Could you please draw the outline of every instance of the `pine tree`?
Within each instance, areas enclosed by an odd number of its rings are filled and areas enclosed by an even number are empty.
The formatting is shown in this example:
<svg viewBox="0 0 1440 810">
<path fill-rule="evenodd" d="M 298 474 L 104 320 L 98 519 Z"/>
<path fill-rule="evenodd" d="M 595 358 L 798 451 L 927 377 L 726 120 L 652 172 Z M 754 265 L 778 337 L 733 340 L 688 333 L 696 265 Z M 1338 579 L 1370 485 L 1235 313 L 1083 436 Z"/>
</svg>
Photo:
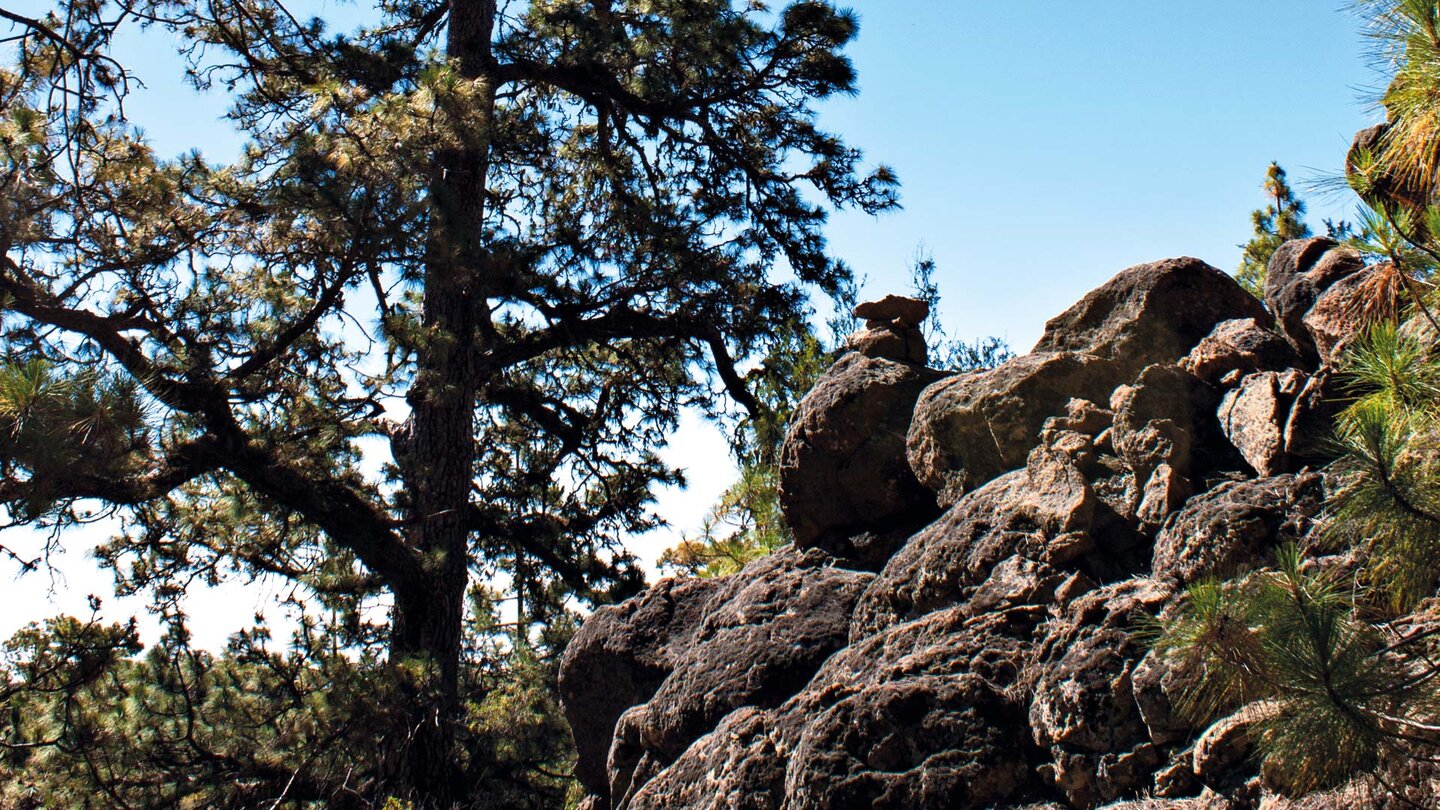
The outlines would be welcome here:
<svg viewBox="0 0 1440 810">
<path fill-rule="evenodd" d="M 1364 133 L 1347 157 L 1347 180 L 1364 202 L 1358 228 L 1337 226 L 1349 247 L 1376 260 L 1351 317 L 1365 329 L 1344 351 L 1338 375 L 1351 401 L 1336 421 L 1326 518 L 1304 554 L 1293 548 L 1280 551 L 1274 567 L 1228 582 L 1195 584 L 1159 634 L 1158 647 L 1189 685 L 1187 712 L 1197 721 L 1247 706 L 1258 731 L 1262 763 L 1273 781 L 1297 793 L 1368 775 L 1405 806 L 1415 806 L 1407 780 L 1392 777 L 1406 767 L 1433 767 L 1440 745 L 1440 674 L 1433 631 L 1408 623 L 1405 613 L 1436 593 L 1440 545 L 1440 472 L 1433 449 L 1440 430 L 1440 332 L 1430 280 L 1440 262 L 1440 208 L 1436 207 L 1440 162 L 1440 69 L 1440 3 L 1435 0 L 1383 0 L 1357 4 L 1382 64 L 1395 75 L 1381 98 L 1388 123 Z M 1262 283 L 1264 264 L 1251 261 L 1251 246 L 1265 248 L 1283 207 L 1278 202 L 1256 214 L 1257 238 L 1248 247 L 1240 278 Z M 1334 563 L 1309 558 L 1323 551 L 1339 552 L 1359 569 L 1340 580 Z"/>
<path fill-rule="evenodd" d="M 507 804 L 518 779 L 555 767 L 551 753 L 527 754 L 496 733 L 506 674 L 534 671 L 524 650 L 556 651 L 573 623 L 572 606 L 631 594 L 643 581 L 621 539 L 654 526 L 652 487 L 680 480 L 654 453 L 687 403 L 717 403 L 725 394 L 753 413 L 760 409 L 737 369 L 803 315 L 807 295 L 845 290 L 850 272 L 827 258 L 822 231 L 829 205 L 880 212 L 896 205 L 896 181 L 888 169 L 862 170 L 862 154 L 816 126 L 815 101 L 855 91 L 855 73 L 841 51 L 856 33 L 855 17 L 824 2 L 801 0 L 776 9 L 711 0 L 382 3 L 361 29 L 335 34 L 323 19 L 299 20 L 276 0 L 64 2 L 41 18 L 4 11 L 18 38 L 18 61 L 0 74 L 0 314 L 4 355 L 0 499 L 21 522 L 63 531 L 84 524 L 95 509 L 122 519 L 124 531 L 100 552 L 126 590 L 151 592 L 173 631 L 142 661 L 107 656 L 105 677 L 52 683 L 50 661 L 90 660 L 83 637 L 56 625 L 20 640 L 6 696 L 13 752 L 5 767 L 64 791 L 117 791 L 114 804 L 169 804 L 175 778 L 213 807 L 290 799 L 363 807 L 392 795 L 426 806 Z M 139 79 L 114 57 L 114 42 L 139 25 L 178 41 L 198 89 L 228 95 L 230 120 L 248 144 L 235 164 L 157 156 L 122 106 Z M 312 612 L 292 654 L 270 652 L 261 627 L 218 658 L 190 649 L 176 599 L 190 580 L 264 576 L 283 582 Z"/>
<path fill-rule="evenodd" d="M 1263 188 L 1269 201 L 1265 207 L 1251 212 L 1254 235 L 1251 240 L 1242 246 L 1242 261 L 1234 276 L 1239 283 L 1258 298 L 1263 298 L 1267 265 L 1275 250 L 1287 240 L 1309 236 L 1311 232 L 1303 220 L 1305 206 L 1288 185 L 1285 172 L 1278 163 L 1272 162 L 1268 168 Z"/>
</svg>

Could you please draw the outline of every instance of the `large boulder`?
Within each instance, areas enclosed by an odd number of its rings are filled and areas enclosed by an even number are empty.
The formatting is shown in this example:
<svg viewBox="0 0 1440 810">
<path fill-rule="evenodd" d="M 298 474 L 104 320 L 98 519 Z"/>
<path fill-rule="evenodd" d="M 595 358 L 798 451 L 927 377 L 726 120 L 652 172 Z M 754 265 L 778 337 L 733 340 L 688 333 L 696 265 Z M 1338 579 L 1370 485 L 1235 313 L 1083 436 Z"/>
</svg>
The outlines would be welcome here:
<svg viewBox="0 0 1440 810">
<path fill-rule="evenodd" d="M 1332 460 L 1336 454 L 1333 438 L 1335 420 L 1347 405 L 1353 401 L 1353 394 L 1347 390 L 1343 381 L 1332 371 L 1322 370 L 1308 378 L 1292 404 L 1284 428 L 1284 450 L 1294 463 L 1320 466 Z"/>
<path fill-rule="evenodd" d="M 1182 509 L 1168 520 L 1155 539 L 1153 575 L 1186 584 L 1209 578 L 1225 578 L 1265 562 L 1275 547 L 1290 542 L 1297 542 L 1307 535 L 1324 499 L 1321 475 L 1308 473 L 1223 483 L 1190 500 Z"/>
<path fill-rule="evenodd" d="M 577 750 L 576 777 L 591 794 L 608 794 L 606 763 L 618 719 L 628 709 L 649 700 L 675 665 L 677 655 L 709 610 L 710 597 L 722 588 L 720 579 L 664 579 L 639 595 L 617 605 L 602 607 L 590 615 L 565 650 L 560 669 L 559 692 Z"/>
<path fill-rule="evenodd" d="M 1073 562 L 1077 555 L 1093 547 L 1087 536 L 1096 508 L 1096 497 L 1081 473 L 1067 456 L 1042 447 L 1035 449 L 1024 469 L 1013 471 L 964 496 L 938 520 L 913 537 L 890 560 L 868 587 L 856 609 L 852 637 L 863 638 L 891 625 L 970 599 L 1001 561 L 1016 555 L 1058 567 Z"/>
<path fill-rule="evenodd" d="M 1150 775 L 1162 761 L 1150 738 L 1134 695 L 1133 675 L 1146 650 L 1139 634 L 1175 595 L 1167 583 L 1141 578 L 1104 586 L 1079 597 L 1054 620 L 1041 628 L 1021 683 L 1030 697 L 1029 720 L 1034 742 L 1049 752 L 1050 762 L 1041 769 L 1074 807 L 1087 807 L 1132 794 L 1151 781 Z"/>
<path fill-rule="evenodd" d="M 1264 370 L 1281 370 L 1303 367 L 1303 362 L 1296 350 L 1275 330 L 1256 318 L 1227 320 L 1217 325 L 1213 331 L 1194 347 L 1181 364 L 1183 368 L 1213 386 L 1236 372 L 1242 376 Z"/>
<path fill-rule="evenodd" d="M 561 664 L 560 687 L 568 719 L 577 732 L 577 773 L 589 792 L 619 800 L 647 775 L 660 771 L 729 713 L 744 706 L 767 707 L 778 705 L 803 687 L 821 663 L 846 642 L 852 609 L 871 574 L 834 567 L 826 554 L 790 548 L 750 565 L 738 574 L 716 580 L 665 581 L 640 596 L 612 608 L 601 608 L 571 643 Z M 641 677 L 626 673 L 626 659 L 648 663 Z"/>
<path fill-rule="evenodd" d="M 1085 296 L 1080 302 L 1048 322 L 1034 352 L 1072 351 L 1089 353 L 1114 361 L 1121 376 L 1128 379 L 1150 364 L 1178 362 L 1220 322 L 1235 319 L 1253 318 L 1269 322 L 1264 307 L 1227 274 L 1199 260 L 1187 257 L 1159 261 L 1128 268 Z"/>
<path fill-rule="evenodd" d="M 1213 388 L 1179 365 L 1157 364 L 1147 367 L 1132 383 L 1116 389 L 1110 403 L 1114 415 L 1111 444 L 1133 473 L 1138 501 L 1129 512 L 1144 526 L 1157 526 L 1193 493 L 1195 473 L 1214 464 L 1213 452 L 1206 453 L 1217 444 L 1220 429 L 1215 416 L 1217 395 Z M 1197 465 L 1197 456 L 1203 457 L 1206 463 Z"/>
<path fill-rule="evenodd" d="M 778 708 L 763 713 L 747 709 L 731 715 L 716 732 L 698 740 L 677 761 L 636 793 L 628 808 L 728 808 L 842 810 L 853 808 L 893 808 L 897 810 L 980 810 L 1025 795 L 1032 777 L 1023 711 L 1006 690 L 1018 676 L 1023 647 L 1002 614 L 974 614 L 958 607 L 885 630 L 831 657 L 804 690 Z M 751 791 L 737 785 L 740 775 L 753 781 Z"/>
<path fill-rule="evenodd" d="M 1071 398 L 1107 403 L 1113 390 L 1153 364 L 1176 364 L 1223 321 L 1238 319 L 1269 320 L 1263 306 L 1227 275 L 1197 259 L 1181 258 L 1140 265 L 1123 271 L 1050 322 L 1032 354 L 1018 357 L 992 370 L 949 378 L 929 387 L 917 403 L 906 446 L 913 472 L 922 483 L 940 493 L 941 504 L 953 503 L 960 494 L 1020 465 L 1037 442 L 1046 418 L 1061 415 Z"/>
<path fill-rule="evenodd" d="M 847 352 L 822 377 L 797 407 L 778 460 L 780 506 L 799 547 L 822 547 L 843 555 L 854 551 L 850 538 L 872 527 L 912 518 L 921 523 L 936 512 L 934 497 L 913 475 L 906 457 L 905 439 L 913 404 L 927 385 L 942 377 L 941 373 L 909 364 Z"/>
<path fill-rule="evenodd" d="M 1371 324 L 1394 318 L 1407 293 L 1399 272 L 1388 262 L 1355 272 L 1335 282 L 1324 291 L 1302 318 L 1302 324 L 1308 332 L 1323 366 L 1336 369 L 1340 364 L 1344 350 Z"/>
<path fill-rule="evenodd" d="M 1358 255 L 1329 238 L 1318 237 L 1288 241 L 1278 248 L 1268 263 L 1265 287 L 1265 302 L 1282 332 L 1300 354 L 1311 364 L 1318 362 L 1319 355 L 1312 337 L 1304 324 L 1304 317 L 1324 292 L 1341 279 L 1362 269 L 1363 261 Z"/>
<path fill-rule="evenodd" d="M 1023 464 L 1031 449 L 1038 445 L 1040 432 L 1047 418 L 1065 413 L 1066 404 L 1073 398 L 1107 402 L 1111 391 L 1125 379 L 1113 362 L 1080 352 L 1035 353 L 1015 358 L 993 369 L 947 378 L 927 387 L 916 404 L 907 439 L 909 464 L 919 482 L 940 494 L 942 504 L 952 504 L 961 494 Z"/>
</svg>

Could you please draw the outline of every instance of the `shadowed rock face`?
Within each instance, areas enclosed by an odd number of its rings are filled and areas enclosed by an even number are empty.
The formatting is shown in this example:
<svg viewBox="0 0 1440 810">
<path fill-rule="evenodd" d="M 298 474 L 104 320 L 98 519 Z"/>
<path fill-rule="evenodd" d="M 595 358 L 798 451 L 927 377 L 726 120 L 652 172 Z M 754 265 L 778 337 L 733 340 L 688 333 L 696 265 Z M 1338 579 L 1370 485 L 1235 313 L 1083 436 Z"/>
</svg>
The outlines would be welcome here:
<svg viewBox="0 0 1440 810">
<path fill-rule="evenodd" d="M 851 539 L 870 527 L 888 528 L 923 523 L 936 513 L 934 494 L 917 482 L 905 456 L 905 438 L 913 405 L 923 389 L 943 376 L 938 372 L 900 362 L 850 352 L 826 372 L 798 406 L 779 456 L 779 475 L 782 509 L 799 547 L 818 547 L 849 556 L 857 550 Z M 869 556 L 884 556 L 895 548 L 891 545 L 878 551 L 864 550 Z"/>
<path fill-rule="evenodd" d="M 1314 335 L 1286 331 L 1229 277 L 1191 258 L 1127 269 L 1050 323 L 1036 351 L 989 371 L 945 377 L 912 364 L 854 354 L 844 355 L 803 402 L 784 447 L 781 499 L 799 544 L 718 581 L 666 580 L 625 603 L 595 611 L 565 653 L 560 686 L 576 741 L 587 810 L 682 808 L 784 810 L 803 808 L 1212 808 L 1365 806 L 1334 792 L 1288 802 L 1270 792 L 1246 751 L 1243 718 L 1198 729 L 1179 711 L 1187 686 L 1143 641 L 1150 621 L 1174 605 L 1188 582 L 1271 564 L 1278 544 L 1309 541 L 1325 480 L 1303 466 L 1325 462 L 1322 437 L 1336 406 L 1332 373 L 1318 369 Z M 1293 307 L 1354 271 L 1328 244 L 1311 240 L 1283 247 L 1275 299 Z M 1302 331 L 1312 301 L 1289 322 Z"/>
</svg>

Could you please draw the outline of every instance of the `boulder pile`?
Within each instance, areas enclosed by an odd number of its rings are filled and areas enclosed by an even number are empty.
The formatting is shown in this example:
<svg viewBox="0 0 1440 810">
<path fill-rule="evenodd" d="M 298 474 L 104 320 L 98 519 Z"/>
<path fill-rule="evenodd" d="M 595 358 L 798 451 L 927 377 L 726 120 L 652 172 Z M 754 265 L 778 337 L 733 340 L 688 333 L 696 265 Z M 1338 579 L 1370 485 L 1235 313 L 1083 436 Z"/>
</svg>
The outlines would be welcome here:
<svg viewBox="0 0 1440 810">
<path fill-rule="evenodd" d="M 1332 241 L 1315 239 L 1288 243 L 1275 255 L 1263 305 L 1221 271 L 1188 257 L 1128 268 L 1050 322 L 1034 350 L 992 369 L 952 375 L 925 368 L 921 303 L 894 297 L 856 309 L 868 324 L 800 405 L 781 453 L 779 491 L 796 543 L 721 580 L 663 580 L 642 595 L 591 615 L 566 651 L 559 685 L 576 741 L 586 810 L 934 808 L 1331 808 L 1385 805 L 1341 791 L 1301 798 L 1280 796 L 1255 765 L 1243 713 L 1197 729 L 1176 712 L 1181 686 L 1145 643 L 1145 633 L 1191 583 L 1267 565 L 1281 543 L 1307 543 L 1325 497 L 1325 436 L 1341 402 L 1332 376 L 1336 352 L 1359 329 L 1341 300 L 1369 270 Z"/>
</svg>

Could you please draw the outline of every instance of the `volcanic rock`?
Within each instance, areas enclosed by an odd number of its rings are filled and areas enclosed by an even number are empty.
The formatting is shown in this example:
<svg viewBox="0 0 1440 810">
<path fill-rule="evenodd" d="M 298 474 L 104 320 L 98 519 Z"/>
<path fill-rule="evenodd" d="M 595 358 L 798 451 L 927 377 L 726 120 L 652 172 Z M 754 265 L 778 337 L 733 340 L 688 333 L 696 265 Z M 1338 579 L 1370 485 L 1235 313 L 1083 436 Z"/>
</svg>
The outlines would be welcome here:
<svg viewBox="0 0 1440 810">
<path fill-rule="evenodd" d="M 907 461 L 905 442 L 912 407 L 926 385 L 940 378 L 942 374 L 910 365 L 848 353 L 826 372 L 797 407 L 779 457 L 779 487 L 781 508 L 800 548 L 823 547 L 844 555 L 855 551 L 851 538 L 874 526 L 924 520 L 936 513 L 934 496 L 916 480 Z"/>
</svg>

